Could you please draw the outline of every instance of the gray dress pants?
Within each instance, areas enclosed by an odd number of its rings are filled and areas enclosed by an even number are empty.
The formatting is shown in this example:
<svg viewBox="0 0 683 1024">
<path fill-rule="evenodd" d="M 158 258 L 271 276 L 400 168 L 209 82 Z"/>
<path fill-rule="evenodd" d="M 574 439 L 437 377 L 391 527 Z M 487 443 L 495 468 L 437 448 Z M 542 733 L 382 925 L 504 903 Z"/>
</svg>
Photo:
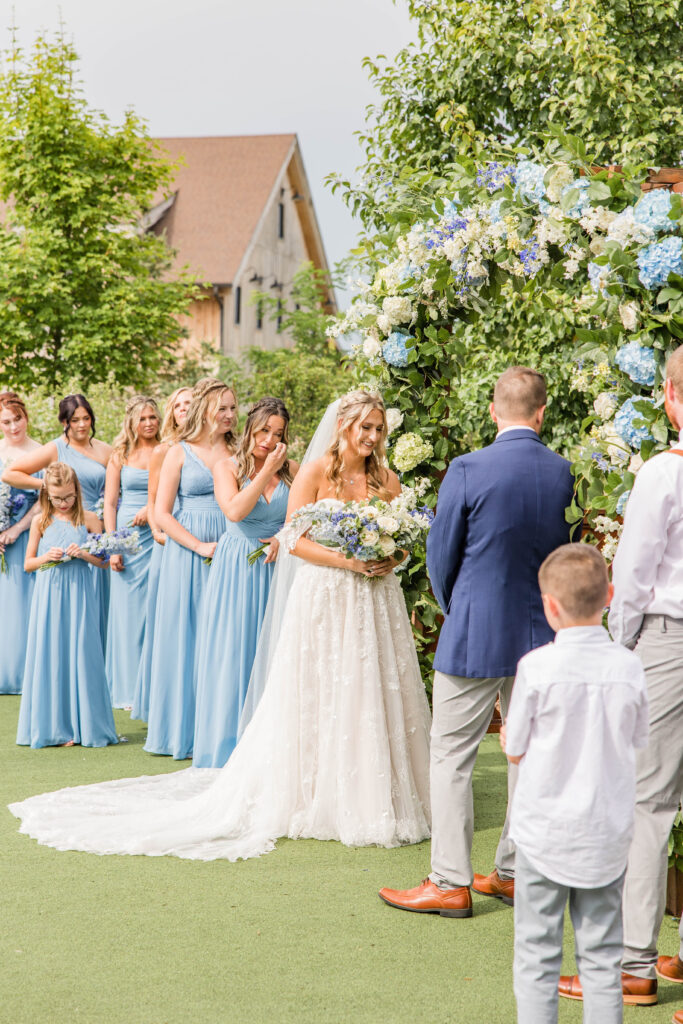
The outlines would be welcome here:
<svg viewBox="0 0 683 1024">
<path fill-rule="evenodd" d="M 454 888 L 471 885 L 473 878 L 471 851 L 474 821 L 473 814 L 472 774 L 478 747 L 489 725 L 497 697 L 500 692 L 502 718 L 506 717 L 515 677 L 467 678 L 436 672 L 434 681 L 430 757 L 430 777 L 432 820 L 431 870 L 430 879 L 443 888 Z M 509 879 L 514 876 L 514 845 L 508 837 L 509 810 L 517 776 L 517 766 L 508 765 L 508 811 L 496 854 L 495 865 L 500 877 Z"/>
<path fill-rule="evenodd" d="M 558 987 L 562 958 L 562 942 L 565 907 L 568 901 L 575 937 L 576 959 L 583 992 L 583 1024 L 621 1024 L 623 1017 L 621 978 L 622 930 L 621 912 L 623 875 L 605 887 L 590 889 L 571 888 L 552 881 L 539 872 L 528 860 L 521 849 L 516 850 L 515 900 L 514 987 L 519 1024 L 555 1024 L 558 1020 Z"/>
<path fill-rule="evenodd" d="M 683 792 L 683 620 L 657 615 L 646 615 L 635 651 L 642 661 L 647 679 L 650 729 L 648 748 L 637 751 L 636 766 L 637 783 L 634 833 L 629 855 L 624 890 L 624 971 L 641 977 L 654 978 L 657 955 L 657 940 L 665 909 L 668 838 Z"/>
</svg>

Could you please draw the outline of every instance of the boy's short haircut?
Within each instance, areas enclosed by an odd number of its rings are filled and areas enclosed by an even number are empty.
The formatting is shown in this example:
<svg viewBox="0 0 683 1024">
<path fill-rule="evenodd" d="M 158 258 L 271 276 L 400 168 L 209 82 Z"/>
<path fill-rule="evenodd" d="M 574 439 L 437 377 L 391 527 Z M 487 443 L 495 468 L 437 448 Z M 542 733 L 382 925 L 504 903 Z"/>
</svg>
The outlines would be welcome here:
<svg viewBox="0 0 683 1024">
<path fill-rule="evenodd" d="M 609 580 L 605 560 L 596 547 L 585 543 L 573 543 L 563 545 L 553 551 L 543 562 L 538 573 L 539 585 L 542 593 L 553 596 L 568 614 L 578 619 L 588 619 L 603 608 L 607 604 Z"/>
<path fill-rule="evenodd" d="M 683 401 L 683 345 L 680 345 L 672 354 L 669 358 L 666 365 L 666 378 L 671 380 L 677 397 Z"/>
<path fill-rule="evenodd" d="M 537 410 L 546 405 L 547 395 L 545 378 L 537 371 L 531 368 L 517 365 L 510 367 L 499 376 L 494 387 L 493 403 L 497 416 L 505 420 L 531 420 Z"/>
</svg>

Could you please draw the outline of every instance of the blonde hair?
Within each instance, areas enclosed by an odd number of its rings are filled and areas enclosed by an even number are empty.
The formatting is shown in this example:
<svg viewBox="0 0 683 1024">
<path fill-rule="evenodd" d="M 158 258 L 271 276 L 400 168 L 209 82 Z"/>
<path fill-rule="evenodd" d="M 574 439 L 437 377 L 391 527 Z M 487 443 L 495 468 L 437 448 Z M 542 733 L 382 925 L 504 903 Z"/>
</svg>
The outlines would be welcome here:
<svg viewBox="0 0 683 1024">
<path fill-rule="evenodd" d="M 546 404 L 547 398 L 546 382 L 542 374 L 528 367 L 522 366 L 512 366 L 501 374 L 495 384 L 493 402 L 496 414 L 505 420 L 517 419 L 530 420 L 539 409 Z"/>
<path fill-rule="evenodd" d="M 345 468 L 344 453 L 349 445 L 345 433 L 358 420 L 363 420 L 374 410 L 380 411 L 383 419 L 382 433 L 379 441 L 372 453 L 365 460 L 365 471 L 367 478 L 368 492 L 383 498 L 389 496 L 385 483 L 387 478 L 385 444 L 387 433 L 386 411 L 382 399 L 378 394 L 359 389 L 347 394 L 341 399 L 334 436 L 326 454 L 330 456 L 329 463 L 325 471 L 325 477 L 333 485 L 335 493 L 338 497 L 343 489 L 342 474 Z"/>
<path fill-rule="evenodd" d="M 119 458 L 121 464 L 125 464 L 132 453 L 136 448 L 139 442 L 138 430 L 142 413 L 147 406 L 153 410 L 160 425 L 161 416 L 155 399 L 144 395 L 136 395 L 131 398 L 126 405 L 122 429 L 113 442 L 113 451 Z M 159 426 L 155 435 L 155 439 L 158 443 L 160 439 Z"/>
<path fill-rule="evenodd" d="M 49 464 L 44 473 L 44 483 L 41 489 L 39 499 L 41 511 L 38 526 L 39 534 L 43 534 L 55 515 L 55 510 L 48 493 L 48 486 L 60 487 L 73 485 L 76 496 L 75 501 L 67 513 L 74 525 L 79 526 L 85 524 L 85 519 L 80 484 L 77 476 L 72 467 L 65 463 L 55 461 Z"/>
<path fill-rule="evenodd" d="M 160 428 L 161 442 L 171 444 L 177 441 L 182 426 L 176 422 L 174 407 L 179 395 L 185 391 L 192 395 L 192 388 L 187 386 L 183 386 L 176 389 L 168 398 L 165 405 L 162 423 Z"/>
<path fill-rule="evenodd" d="M 277 416 L 283 419 L 284 425 L 282 442 L 288 444 L 289 413 L 283 401 L 277 398 L 268 396 L 259 400 L 249 409 L 244 428 L 235 456 L 237 467 L 237 483 L 240 488 L 246 480 L 251 478 L 255 468 L 253 454 L 255 432 L 265 426 L 271 416 Z M 289 465 L 289 460 L 286 460 L 278 472 L 278 476 L 289 488 L 293 479 Z"/>
<path fill-rule="evenodd" d="M 538 574 L 539 585 L 542 593 L 552 595 L 569 615 L 578 620 L 583 620 L 591 617 L 606 605 L 608 594 L 609 579 L 605 560 L 596 547 L 586 543 L 564 544 L 549 554 L 540 567 Z"/>
<path fill-rule="evenodd" d="M 671 380 L 676 395 L 679 400 L 683 400 L 683 344 L 673 352 L 667 361 L 665 374 L 667 379 Z"/>
<path fill-rule="evenodd" d="M 223 393 L 228 390 L 233 396 L 237 406 L 237 398 L 233 388 L 217 378 L 206 377 L 197 382 L 192 390 L 192 399 L 185 422 L 179 432 L 177 441 L 196 441 L 207 423 L 213 424 Z M 230 449 L 234 450 L 236 441 L 233 431 L 229 430 L 224 435 L 226 443 Z"/>
</svg>

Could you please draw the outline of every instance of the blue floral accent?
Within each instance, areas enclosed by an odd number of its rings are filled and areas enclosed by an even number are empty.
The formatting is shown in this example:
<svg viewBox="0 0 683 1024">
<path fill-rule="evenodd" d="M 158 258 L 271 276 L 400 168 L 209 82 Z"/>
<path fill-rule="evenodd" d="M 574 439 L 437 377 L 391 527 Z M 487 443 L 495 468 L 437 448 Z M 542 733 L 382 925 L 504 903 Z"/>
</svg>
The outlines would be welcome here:
<svg viewBox="0 0 683 1024">
<path fill-rule="evenodd" d="M 504 165 L 498 162 L 490 162 L 486 168 L 478 171 L 477 175 L 476 182 L 479 187 L 485 186 L 490 195 L 500 190 L 507 184 L 514 185 L 516 180 L 517 170 L 514 165 Z"/>
<path fill-rule="evenodd" d="M 542 265 L 539 256 L 540 247 L 534 235 L 527 240 L 525 248 L 521 249 L 519 255 L 525 275 L 530 276 L 534 276 Z"/>
<path fill-rule="evenodd" d="M 573 190 L 578 190 L 579 194 L 573 206 L 566 211 L 566 215 L 572 218 L 577 219 L 582 216 L 584 212 L 590 205 L 590 200 L 587 193 L 590 186 L 590 179 L 583 177 L 575 180 L 562 188 L 560 195 L 563 197 Z"/>
<path fill-rule="evenodd" d="M 588 276 L 593 290 L 597 293 L 603 293 L 606 284 L 611 272 L 609 266 L 605 264 L 599 264 L 592 261 L 588 263 L 587 270 Z"/>
<path fill-rule="evenodd" d="M 640 280 L 645 287 L 652 290 L 666 283 L 671 273 L 683 274 L 683 240 L 679 237 L 668 237 L 649 245 L 638 254 L 637 259 Z"/>
<path fill-rule="evenodd" d="M 387 341 L 383 347 L 382 353 L 385 360 L 389 365 L 400 368 L 407 366 L 409 348 L 407 344 L 408 341 L 414 341 L 413 336 L 407 336 L 397 331 L 393 331 L 389 336 Z"/>
<path fill-rule="evenodd" d="M 647 226 L 656 232 L 661 231 L 671 232 L 677 228 L 676 222 L 669 217 L 672 206 L 671 193 L 665 189 L 653 189 L 645 194 L 637 203 L 633 209 L 634 222 Z"/>
<path fill-rule="evenodd" d="M 616 508 L 616 515 L 623 515 L 628 501 L 631 494 L 631 490 L 626 491 L 619 497 Z"/>
<path fill-rule="evenodd" d="M 518 163 L 516 170 L 516 188 L 519 195 L 525 200 L 539 203 L 544 199 L 546 192 L 544 181 L 545 168 L 532 161 L 525 160 Z"/>
<path fill-rule="evenodd" d="M 643 414 L 634 408 L 634 401 L 645 401 L 653 405 L 653 398 L 629 398 L 622 405 L 615 415 L 614 424 L 617 432 L 625 443 L 635 450 L 639 450 L 642 442 L 646 440 L 653 440 L 647 426 L 634 426 L 633 420 L 643 418 Z"/>
<path fill-rule="evenodd" d="M 616 354 L 615 361 L 617 365 L 633 382 L 642 386 L 653 387 L 655 379 L 656 363 L 654 348 L 640 346 L 636 341 L 631 341 L 619 349 Z"/>
</svg>

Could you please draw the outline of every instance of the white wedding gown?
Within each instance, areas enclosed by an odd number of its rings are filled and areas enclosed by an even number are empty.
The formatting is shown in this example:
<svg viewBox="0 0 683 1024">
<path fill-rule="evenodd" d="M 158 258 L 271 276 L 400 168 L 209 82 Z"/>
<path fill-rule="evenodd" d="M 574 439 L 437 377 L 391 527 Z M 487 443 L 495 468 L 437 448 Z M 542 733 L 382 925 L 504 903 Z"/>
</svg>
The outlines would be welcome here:
<svg viewBox="0 0 683 1024">
<path fill-rule="evenodd" d="M 395 574 L 371 581 L 355 572 L 303 563 L 295 575 L 263 696 L 229 761 L 222 770 L 192 769 L 164 775 L 120 780 L 45 793 L 9 807 L 22 820 L 21 831 L 54 848 L 106 854 L 170 855 L 200 860 L 249 858 L 271 850 L 278 836 L 339 840 L 348 846 L 375 845 L 387 847 L 419 842 L 429 836 L 429 712 L 401 587 Z"/>
</svg>

